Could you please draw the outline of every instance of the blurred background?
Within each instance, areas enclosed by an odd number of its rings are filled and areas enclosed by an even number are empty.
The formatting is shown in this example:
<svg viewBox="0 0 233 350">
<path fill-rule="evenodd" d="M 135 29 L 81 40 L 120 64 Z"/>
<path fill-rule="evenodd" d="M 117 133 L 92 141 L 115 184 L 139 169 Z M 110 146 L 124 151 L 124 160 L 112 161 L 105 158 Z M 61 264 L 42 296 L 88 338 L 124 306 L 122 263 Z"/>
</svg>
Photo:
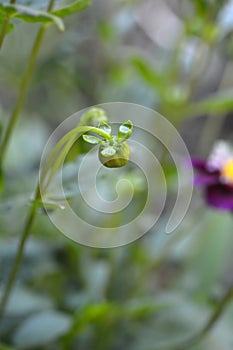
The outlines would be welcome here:
<svg viewBox="0 0 233 350">
<path fill-rule="evenodd" d="M 192 156 L 207 157 L 216 139 L 232 140 L 233 76 L 233 0 L 94 0 L 89 9 L 65 19 L 66 31 L 61 34 L 54 26 L 48 30 L 40 52 L 25 104 L 11 141 L 5 164 L 5 189 L 0 198 L 0 287 L 2 292 L 15 256 L 25 217 L 31 204 L 30 199 L 36 185 L 41 154 L 48 138 L 55 128 L 70 115 L 84 108 L 101 103 L 118 101 L 140 104 L 153 109 L 165 116 L 180 132 Z M 157 226 L 142 238 L 126 246 L 110 249 L 96 249 L 78 245 L 62 235 L 51 222 L 43 210 L 38 211 L 15 287 L 10 300 L 1 330 L 1 349 L 20 349 L 49 350 L 53 349 L 102 350 L 157 350 L 164 344 L 172 344 L 196 332 L 204 323 L 226 289 L 233 283 L 232 232 L 232 219 L 230 213 L 217 211 L 207 207 L 200 192 L 195 190 L 189 211 L 182 223 L 172 235 L 165 235 L 164 230 L 169 213 L 164 212 Z M 21 81 L 39 25 L 19 22 L 6 38 L 0 55 L 0 124 L 5 126 L 17 98 Z M 217 325 L 202 342 L 192 347 L 193 350 L 233 350 L 233 304 L 228 309 Z M 175 194 L 177 174 L 169 162 L 164 164 L 171 201 Z M 47 1 L 18 0 L 18 3 L 44 9 Z M 67 185 L 72 197 L 76 192 L 72 192 L 75 176 L 67 176 Z M 144 192 L 139 183 L 135 211 Z"/>
</svg>

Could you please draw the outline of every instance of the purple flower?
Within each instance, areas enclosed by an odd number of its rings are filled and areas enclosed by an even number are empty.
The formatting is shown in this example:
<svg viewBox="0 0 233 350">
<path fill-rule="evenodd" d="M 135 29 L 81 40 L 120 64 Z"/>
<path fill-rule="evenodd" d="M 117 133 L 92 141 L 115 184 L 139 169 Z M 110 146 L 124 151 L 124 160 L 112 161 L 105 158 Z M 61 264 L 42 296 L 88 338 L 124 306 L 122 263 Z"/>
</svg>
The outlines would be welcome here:
<svg viewBox="0 0 233 350">
<path fill-rule="evenodd" d="M 193 159 L 192 162 L 193 166 L 196 170 L 195 184 L 200 187 L 204 188 L 204 196 L 207 204 L 213 207 L 223 210 L 228 210 L 233 211 L 233 151 L 231 147 L 224 141 L 219 141 L 215 143 L 212 151 L 207 159 L 208 160 L 197 159 Z"/>
</svg>

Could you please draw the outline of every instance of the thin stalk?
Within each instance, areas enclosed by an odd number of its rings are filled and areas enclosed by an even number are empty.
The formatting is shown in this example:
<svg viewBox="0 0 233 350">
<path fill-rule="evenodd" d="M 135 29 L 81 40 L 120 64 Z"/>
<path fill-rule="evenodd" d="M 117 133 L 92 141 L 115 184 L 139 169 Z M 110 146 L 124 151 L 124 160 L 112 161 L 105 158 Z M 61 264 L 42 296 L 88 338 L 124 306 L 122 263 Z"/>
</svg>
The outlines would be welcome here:
<svg viewBox="0 0 233 350">
<path fill-rule="evenodd" d="M 62 164 L 63 163 L 68 152 L 73 144 L 76 140 L 79 135 L 86 132 L 92 132 L 97 134 L 107 140 L 111 141 L 111 136 L 103 130 L 92 126 L 83 126 L 82 120 L 79 125 L 74 129 L 70 131 L 56 144 L 43 168 L 43 170 L 41 174 L 40 181 L 43 191 L 44 192 L 48 186 L 53 176 Z M 44 183 L 45 177 L 48 173 L 49 169 L 51 170 L 46 183 Z"/>
<path fill-rule="evenodd" d="M 212 314 L 205 326 L 196 337 L 193 338 L 193 341 L 195 341 L 195 343 L 200 340 L 210 331 L 220 318 L 225 310 L 228 304 L 232 301 L 233 297 L 233 284 L 232 284 L 223 298 L 220 302 L 217 307 Z"/>
<path fill-rule="evenodd" d="M 25 100 L 29 85 L 33 72 L 35 64 L 41 44 L 45 34 L 48 25 L 43 25 L 39 30 L 34 43 L 31 53 L 26 71 L 21 84 L 20 89 L 19 95 L 14 109 L 11 115 L 4 137 L 1 145 L 0 164 L 0 169 L 3 163 L 7 148 L 13 132 L 15 125 L 17 121 L 23 105 Z M 49 12 L 52 8 L 55 0 L 50 0 L 47 10 Z"/>
<path fill-rule="evenodd" d="M 31 228 L 36 214 L 37 204 L 37 202 L 40 198 L 40 190 L 39 185 L 38 183 L 37 188 L 34 197 L 33 203 L 28 214 L 28 215 L 23 232 L 19 245 L 15 259 L 12 268 L 9 278 L 7 282 L 0 306 L 0 322 L 4 314 L 11 292 L 14 285 L 17 274 L 22 260 L 25 244 L 30 233 Z"/>
<path fill-rule="evenodd" d="M 215 325 L 221 317 L 226 308 L 230 301 L 232 301 L 233 297 L 233 284 L 232 284 L 227 292 L 211 315 L 210 317 L 204 326 L 197 334 L 193 336 L 189 339 L 179 344 L 165 348 L 162 349 L 164 350 L 173 350 L 188 349 L 202 340 L 206 335 Z"/>
<path fill-rule="evenodd" d="M 43 25 L 39 31 L 35 41 L 29 61 L 28 67 L 22 82 L 19 97 L 14 110 L 10 119 L 6 133 L 2 144 L 0 160 L 1 165 L 9 141 L 15 124 L 17 120 L 22 107 L 33 71 L 35 63 L 39 50 L 43 37 L 48 26 Z M 3 316 L 10 296 L 14 285 L 19 268 L 21 263 L 26 242 L 30 232 L 36 213 L 37 206 L 37 202 L 40 198 L 40 188 L 38 183 L 36 191 L 35 190 L 34 200 L 29 212 L 17 252 L 12 268 L 1 302 L 0 307 L 0 321 Z M 50 11 L 54 4 L 54 0 L 50 0 L 47 10 Z"/>
<path fill-rule="evenodd" d="M 34 198 L 26 222 L 17 252 L 9 278 L 2 299 L 0 306 L 0 322 L 3 315 L 7 305 L 12 289 L 14 285 L 15 281 L 22 259 L 25 245 L 31 229 L 36 213 L 37 208 L 37 204 L 41 199 L 40 187 L 40 183 L 43 184 L 43 181 L 49 168 L 50 167 L 46 167 L 45 173 L 42 173 L 42 182 L 38 183 L 37 188 L 35 192 Z M 61 158 L 58 165 L 61 165 L 70 147 L 73 143 L 78 134 L 85 132 L 94 132 L 107 139 L 111 139 L 110 135 L 102 130 L 91 126 L 79 126 L 72 130 L 66 134 L 59 142 L 55 148 L 56 152 L 63 146 L 64 141 L 68 144 L 68 148 L 67 148 L 60 154 Z M 51 164 L 52 159 L 49 158 L 47 165 Z M 53 152 L 51 153 L 55 156 Z"/>
<path fill-rule="evenodd" d="M 213 312 L 201 330 L 195 335 L 184 341 L 177 344 L 169 345 L 165 346 L 161 346 L 158 348 L 153 348 L 153 350 L 173 350 L 190 349 L 199 342 L 205 337 L 207 333 L 209 333 L 221 317 L 227 306 L 232 300 L 233 298 L 233 283 L 223 298 L 219 303 L 217 307 Z"/>
<path fill-rule="evenodd" d="M 11 19 L 10 18 L 9 16 L 8 18 L 6 18 L 4 23 L 2 27 L 2 29 L 0 35 L 0 50 L 3 44 L 4 39 L 7 33 L 7 29 Z M 10 4 L 12 5 L 16 3 L 16 0 L 10 0 Z"/>
</svg>

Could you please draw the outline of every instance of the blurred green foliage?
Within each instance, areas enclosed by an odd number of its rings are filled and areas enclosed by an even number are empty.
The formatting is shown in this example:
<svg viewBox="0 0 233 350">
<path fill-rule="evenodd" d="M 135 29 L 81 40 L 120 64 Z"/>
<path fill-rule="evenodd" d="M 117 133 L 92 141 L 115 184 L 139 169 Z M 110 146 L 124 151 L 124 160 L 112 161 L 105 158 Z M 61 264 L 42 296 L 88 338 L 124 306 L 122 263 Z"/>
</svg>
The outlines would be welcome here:
<svg viewBox="0 0 233 350">
<path fill-rule="evenodd" d="M 0 30 L 7 16 L 11 19 L 0 55 L 0 127 L 5 128 L 16 99 L 23 73 L 26 68 L 29 53 L 38 28 L 38 23 L 24 23 L 24 21 L 56 23 L 61 30 L 65 22 L 65 31 L 61 34 L 54 26 L 49 29 L 41 50 L 25 104 L 11 141 L 5 164 L 5 188 L 0 200 L 0 291 L 2 295 L 16 251 L 26 214 L 32 204 L 31 195 L 36 185 L 40 157 L 48 137 L 57 125 L 77 110 L 103 102 L 123 101 L 142 104 L 160 112 L 178 128 L 193 154 L 207 155 L 214 140 L 219 137 L 232 138 L 232 91 L 233 82 L 232 51 L 233 1 L 213 0 L 141 1 L 97 0 L 85 11 L 63 18 L 88 6 L 90 1 L 56 1 L 55 11 L 46 14 L 47 1 L 18 0 L 16 6 L 0 1 Z M 52 224 L 43 210 L 39 209 L 26 249 L 16 285 L 9 302 L 0 332 L 0 350 L 15 349 L 49 350 L 53 349 L 104 350 L 162 350 L 162 344 L 174 344 L 199 330 L 232 280 L 232 219 L 230 214 L 213 211 L 207 208 L 199 194 L 195 192 L 189 213 L 173 235 L 164 235 L 165 222 L 169 214 L 169 205 L 174 199 L 177 176 L 168 160 L 164 165 L 170 192 L 166 210 L 157 225 L 141 239 L 127 246 L 107 250 L 83 247 L 65 238 Z M 232 350 L 233 309 L 231 304 L 223 318 L 202 342 L 192 347 L 193 350 Z M 90 149 L 80 139 L 67 156 L 65 174 L 65 189 L 71 198 L 77 195 L 76 180 L 77 152 L 84 153 Z M 137 213 L 145 194 L 143 182 L 138 185 L 137 199 L 131 213 Z M 110 188 L 116 177 L 104 174 L 102 184 L 103 191 L 112 196 Z M 138 181 L 132 168 L 128 178 Z M 29 6 L 31 10 L 20 12 L 21 6 Z"/>
</svg>

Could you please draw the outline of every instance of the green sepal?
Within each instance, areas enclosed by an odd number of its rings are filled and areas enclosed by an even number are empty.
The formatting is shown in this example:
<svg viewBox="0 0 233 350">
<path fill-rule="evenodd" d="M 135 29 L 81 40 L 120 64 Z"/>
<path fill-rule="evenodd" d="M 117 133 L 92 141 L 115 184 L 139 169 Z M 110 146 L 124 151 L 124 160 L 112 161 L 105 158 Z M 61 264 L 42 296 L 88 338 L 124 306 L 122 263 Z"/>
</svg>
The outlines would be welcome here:
<svg viewBox="0 0 233 350">
<path fill-rule="evenodd" d="M 110 168 L 118 168 L 126 165 L 128 162 L 130 158 L 130 149 L 127 143 L 123 142 L 120 146 L 115 149 L 114 147 L 100 146 L 99 151 L 99 159 L 100 161 L 105 167 Z M 115 153 L 112 155 L 109 154 L 110 153 L 112 148 L 115 150 Z M 105 153 L 109 153 L 107 157 Z"/>
<path fill-rule="evenodd" d="M 121 140 L 125 140 L 129 138 L 130 137 L 132 133 L 133 125 L 131 121 L 129 119 L 128 121 L 122 124 L 119 128 L 118 135 L 117 134 L 117 139 Z"/>
<path fill-rule="evenodd" d="M 82 137 L 84 140 L 85 141 L 91 144 L 98 144 L 102 142 L 100 139 L 94 136 L 90 135 L 82 135 Z"/>
</svg>

